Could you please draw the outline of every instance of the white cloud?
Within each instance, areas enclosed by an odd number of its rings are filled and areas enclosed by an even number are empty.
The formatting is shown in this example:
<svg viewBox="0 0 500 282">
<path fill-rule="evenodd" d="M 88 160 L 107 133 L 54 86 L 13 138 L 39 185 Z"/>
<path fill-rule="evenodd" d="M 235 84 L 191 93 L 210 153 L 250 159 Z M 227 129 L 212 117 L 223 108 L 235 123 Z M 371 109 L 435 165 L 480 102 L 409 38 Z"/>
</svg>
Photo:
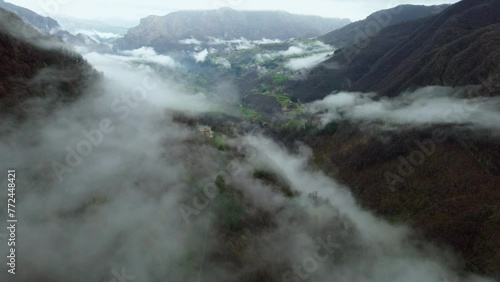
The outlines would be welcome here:
<svg viewBox="0 0 500 282">
<path fill-rule="evenodd" d="M 313 102 L 305 106 L 310 113 L 319 113 L 324 125 L 335 120 L 348 119 L 360 121 L 383 121 L 389 124 L 412 124 L 416 125 L 435 124 L 458 124 L 467 125 L 494 130 L 500 130 L 500 98 L 468 98 L 462 97 L 467 88 L 455 88 L 431 86 L 422 88 L 412 92 L 406 92 L 395 98 L 381 98 L 375 101 L 373 93 L 354 93 L 342 92 L 330 95 L 319 101 Z"/>
<path fill-rule="evenodd" d="M 198 45 L 202 44 L 202 42 L 194 38 L 187 38 L 189 39 L 185 39 L 179 40 L 180 45 L 181 44 L 190 45 Z"/>
<path fill-rule="evenodd" d="M 121 35 L 113 33 L 105 32 L 101 32 L 94 30 L 85 30 L 79 29 L 81 30 L 77 30 L 73 33 L 77 34 L 80 33 L 88 36 L 95 40 L 95 41 L 99 41 L 97 37 L 104 39 L 108 39 L 119 38 Z"/>
<path fill-rule="evenodd" d="M 209 51 L 206 49 L 205 49 L 200 52 L 196 53 L 193 54 L 193 58 L 197 61 L 195 62 L 201 63 L 199 62 L 204 62 L 209 54 Z"/>
<path fill-rule="evenodd" d="M 302 58 L 297 58 L 291 59 L 284 65 L 290 69 L 295 70 L 310 69 L 322 62 L 328 59 L 328 54 L 330 53 L 318 53 L 320 54 L 316 54 Z"/>
<path fill-rule="evenodd" d="M 279 54 L 285 56 L 290 56 L 302 54 L 306 51 L 305 50 L 299 47 L 295 46 L 291 46 L 285 51 L 280 51 Z"/>
<path fill-rule="evenodd" d="M 253 41 L 252 42 L 259 45 L 270 44 L 278 44 L 283 42 L 282 40 L 276 39 L 272 39 L 262 38 L 261 40 L 257 40 Z"/>
<path fill-rule="evenodd" d="M 175 60 L 170 57 L 165 55 L 161 55 L 157 54 L 153 48 L 149 47 L 141 47 L 141 48 L 133 50 L 122 51 L 121 54 L 128 56 L 121 58 L 125 60 L 130 60 L 138 62 L 153 63 L 159 64 L 172 67 L 178 66 Z"/>
</svg>

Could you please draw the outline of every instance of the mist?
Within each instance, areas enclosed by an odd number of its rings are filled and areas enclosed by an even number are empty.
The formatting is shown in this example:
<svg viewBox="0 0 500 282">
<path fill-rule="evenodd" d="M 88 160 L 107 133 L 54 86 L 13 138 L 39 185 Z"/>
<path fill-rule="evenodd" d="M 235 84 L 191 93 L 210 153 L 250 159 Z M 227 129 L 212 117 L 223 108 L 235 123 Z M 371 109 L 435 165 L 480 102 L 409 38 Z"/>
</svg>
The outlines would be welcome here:
<svg viewBox="0 0 500 282">
<path fill-rule="evenodd" d="M 323 53 L 311 55 L 303 58 L 297 58 L 291 59 L 284 65 L 287 67 L 292 70 L 296 70 L 294 71 L 305 69 L 311 69 L 315 66 L 328 59 L 329 58 L 328 54 L 330 54 L 327 52 Z"/>
<path fill-rule="evenodd" d="M 500 107 L 500 100 L 496 97 L 469 97 L 474 88 L 468 87 L 455 88 L 431 86 L 405 92 L 395 98 L 388 98 L 384 97 L 377 99 L 375 93 L 359 93 L 341 92 L 330 95 L 319 101 L 312 102 L 306 106 L 308 113 L 318 114 L 323 125 L 340 120 L 348 120 L 368 122 L 382 122 L 388 125 L 413 125 L 417 126 L 439 124 L 451 124 L 486 129 L 494 131 L 500 130 L 500 115 L 498 111 Z"/>
<path fill-rule="evenodd" d="M 190 154 L 193 159 L 189 160 L 185 156 L 193 152 L 186 140 L 200 138 L 198 130 L 180 125 L 172 121 L 174 113 L 181 111 L 187 115 L 195 115 L 210 110 L 211 105 L 204 96 L 183 94 L 177 90 L 177 86 L 159 79 L 149 67 L 133 65 L 112 57 L 90 54 L 85 57 L 99 70 L 104 72 L 105 78 L 96 84 L 81 100 L 58 110 L 49 117 L 41 120 L 31 119 L 11 134 L 1 136 L 0 147 L 3 168 L 14 167 L 23 174 L 18 183 L 21 202 L 17 208 L 24 221 L 19 223 L 19 242 L 23 242 L 18 250 L 19 262 L 24 268 L 17 274 L 18 281 L 32 281 L 36 279 L 61 282 L 71 276 L 73 281 L 110 281 L 113 277 L 112 270 L 125 268 L 145 281 L 153 281 L 160 270 L 169 272 L 174 282 L 184 280 L 176 270 L 176 261 L 196 242 L 186 237 L 186 226 L 177 208 L 183 190 L 188 190 L 187 176 L 196 172 L 196 166 L 203 166 L 207 177 L 216 167 L 210 167 L 212 148 L 201 145 L 199 155 Z M 6 245 L 2 244 L 2 253 L 6 253 Z M 169 264 L 172 268 L 158 267 Z M 150 247 L 157 253 L 151 254 Z M 0 197 L 6 201 L 6 194 Z"/>
<path fill-rule="evenodd" d="M 19 215 L 19 263 L 23 268 L 16 277 L 18 281 L 64 281 L 71 277 L 71 281 L 115 281 L 125 274 L 139 281 L 193 281 L 199 277 L 204 281 L 240 281 L 250 273 L 262 272 L 277 281 L 371 281 L 375 282 L 406 281 L 492 281 L 460 272 L 460 264 L 449 251 L 423 242 L 408 227 L 392 225 L 364 210 L 356 202 L 347 188 L 309 166 L 311 150 L 301 145 L 294 154 L 266 137 L 252 134 L 225 138 L 225 150 L 219 150 L 200 131 L 198 127 L 182 121 L 219 110 L 220 106 L 203 95 L 191 95 L 182 91 L 182 87 L 156 74 L 155 65 L 165 64 L 165 59 L 145 48 L 119 55 L 86 54 L 85 58 L 104 75 L 80 100 L 55 110 L 51 115 L 42 119 L 29 118 L 14 131 L 4 130 L 0 140 L 1 168 L 14 167 L 23 175 L 18 181 L 20 202 L 17 207 Z M 383 101 L 377 102 L 363 94 L 344 93 L 310 105 L 312 111 L 326 111 L 349 107 L 354 118 L 368 118 L 367 105 L 381 103 L 371 116 L 383 116 L 388 111 Z M 220 206 L 242 206 L 240 219 L 269 222 L 261 227 L 249 225 L 246 231 L 230 232 L 234 215 L 218 212 Z M 271 184 L 253 177 L 258 169 L 277 175 L 280 184 Z M 401 110 L 418 108 L 422 100 L 417 99 Z M 280 186 L 291 190 L 296 197 L 290 198 L 280 192 Z M 443 98 L 441 106 L 447 106 L 451 100 Z M 201 199 L 199 191 L 204 191 L 207 197 Z M 2 243 L 1 252 L 6 253 L 6 245 Z M 5 192 L 0 200 L 7 201 Z M 224 210 L 229 213 L 240 208 Z M 238 259 L 231 259 L 237 251 Z"/>
</svg>

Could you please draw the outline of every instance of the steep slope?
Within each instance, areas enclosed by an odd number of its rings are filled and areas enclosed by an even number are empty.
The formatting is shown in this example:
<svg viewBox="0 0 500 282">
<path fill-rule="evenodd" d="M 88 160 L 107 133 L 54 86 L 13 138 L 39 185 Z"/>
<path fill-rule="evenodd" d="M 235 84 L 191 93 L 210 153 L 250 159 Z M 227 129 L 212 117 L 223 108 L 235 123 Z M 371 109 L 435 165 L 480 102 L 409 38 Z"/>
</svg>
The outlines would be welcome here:
<svg viewBox="0 0 500 282">
<path fill-rule="evenodd" d="M 357 125 L 342 123 L 334 125 L 336 129 L 308 136 L 302 132 L 296 132 L 294 142 L 304 140 L 313 150 L 314 162 L 317 166 L 348 185 L 364 207 L 396 222 L 403 222 L 411 225 L 432 241 L 449 246 L 463 257 L 468 269 L 500 278 L 500 252 L 500 242 L 499 238 L 500 210 L 498 204 L 500 200 L 499 148 L 500 144 L 496 137 L 483 132 L 465 130 L 455 130 L 444 127 L 417 129 L 404 129 L 400 132 L 391 132 L 359 130 Z M 434 152 L 427 157 L 424 165 L 412 167 L 411 173 L 393 190 L 389 189 L 385 176 L 388 171 L 397 174 L 403 159 L 409 160 L 419 149 L 415 142 L 427 142 L 433 139 L 433 130 L 443 130 L 446 141 L 434 144 Z M 482 161 L 488 159 L 493 160 L 497 170 L 488 169 Z"/>
<path fill-rule="evenodd" d="M 435 15 L 441 12 L 445 9 L 449 7 L 449 5 L 437 5 L 433 6 L 413 5 L 402 5 L 389 9 L 378 11 L 368 16 L 366 19 L 352 23 L 346 26 L 326 34 L 319 38 L 324 42 L 333 45 L 338 48 L 342 48 L 354 44 L 356 39 L 360 32 L 373 31 L 374 33 L 378 29 L 384 28 L 391 25 L 403 22 L 424 18 Z"/>
<path fill-rule="evenodd" d="M 290 14 L 285 12 L 269 11 L 238 11 L 228 8 L 223 8 L 218 10 L 202 11 L 182 11 L 171 13 L 165 16 L 150 16 L 141 20 L 140 25 L 129 30 L 125 37 L 117 41 L 118 49 L 134 49 L 143 46 L 151 46 L 161 50 L 167 44 L 177 44 L 179 40 L 193 38 L 200 40 L 205 40 L 211 37 L 225 40 L 245 38 L 249 40 L 256 40 L 264 38 L 275 39 L 302 38 L 314 37 L 343 26 L 349 23 L 349 19 L 328 19 L 315 16 L 303 16 Z"/>
<path fill-rule="evenodd" d="M 93 38 L 85 34 L 79 33 L 73 34 L 63 29 L 56 20 L 49 17 L 42 16 L 28 9 L 0 0 L 0 7 L 17 15 L 26 23 L 34 27 L 38 31 L 45 34 L 49 34 L 57 36 L 65 42 L 74 46 L 84 47 L 90 50 L 98 52 L 107 52 L 111 50 L 110 44 L 105 44 L 104 40 L 97 38 Z"/>
<path fill-rule="evenodd" d="M 468 268 L 500 278 L 500 245 L 499 236 L 500 212 L 498 205 L 500 198 L 500 143 L 497 132 L 484 131 L 473 127 L 431 126 L 415 126 L 406 124 L 388 132 L 376 126 L 346 122 L 332 122 L 323 131 L 310 133 L 303 129 L 274 132 L 278 137 L 291 143 L 303 141 L 313 149 L 314 161 L 317 166 L 347 184 L 361 201 L 362 205 L 398 222 L 406 222 L 420 231 L 429 239 L 449 246 L 462 255 Z M 337 51 L 335 55 L 312 71 L 307 79 L 286 89 L 302 101 L 316 100 L 338 90 L 378 92 L 380 96 L 397 96 L 404 90 L 430 85 L 463 86 L 472 84 L 480 85 L 471 97 L 500 96 L 500 0 L 463 0 L 437 15 L 389 26 L 370 39 L 366 46 L 349 46 Z M 404 161 L 422 153 L 421 142 L 431 142 L 431 152 L 425 158 L 425 164 L 405 167 Z M 401 173 L 406 167 L 409 171 L 392 191 L 386 177 L 387 173 Z M 437 129 L 445 138 L 438 142 L 434 139 L 433 133 Z M 498 100 L 492 99 L 491 108 L 498 110 Z"/>
<path fill-rule="evenodd" d="M 337 51 L 335 55 L 311 72 L 308 80 L 290 88 L 294 95 L 305 101 L 319 99 L 335 90 L 374 91 L 381 95 L 394 96 L 404 90 L 429 85 L 456 86 L 474 84 L 479 84 L 500 71 L 498 63 L 500 56 L 500 2 L 493 0 L 464 0 L 452 6 L 441 13 L 432 17 L 390 26 L 384 29 L 370 40 L 366 46 L 359 47 L 352 45 Z"/>
<path fill-rule="evenodd" d="M 32 98 L 46 98 L 55 102 L 75 99 L 81 94 L 88 81 L 97 77 L 97 73 L 93 69 L 81 56 L 66 49 L 55 38 L 38 33 L 32 27 L 27 25 L 13 13 L 0 9 L 0 60 L 2 64 L 0 68 L 0 102 L 2 114 L 22 115 L 22 112 L 30 109 L 23 107 L 23 103 Z"/>
<path fill-rule="evenodd" d="M 453 6 L 441 14 L 427 20 L 422 27 L 401 44 L 392 49 L 377 61 L 366 75 L 352 86 L 356 89 L 365 89 L 372 88 L 384 95 L 395 95 L 402 90 L 431 84 L 450 86 L 473 84 L 481 84 L 483 80 L 500 71 L 500 23 L 500 1 L 492 0 L 465 0 Z M 395 68 L 387 68 L 392 64 Z"/>
<path fill-rule="evenodd" d="M 49 17 L 44 17 L 28 9 L 10 3 L 3 0 L 0 0 L 0 8 L 10 11 L 14 13 L 20 17 L 23 21 L 35 27 L 39 30 L 43 32 L 49 33 L 55 30 L 61 29 L 59 23 L 55 20 Z"/>
</svg>

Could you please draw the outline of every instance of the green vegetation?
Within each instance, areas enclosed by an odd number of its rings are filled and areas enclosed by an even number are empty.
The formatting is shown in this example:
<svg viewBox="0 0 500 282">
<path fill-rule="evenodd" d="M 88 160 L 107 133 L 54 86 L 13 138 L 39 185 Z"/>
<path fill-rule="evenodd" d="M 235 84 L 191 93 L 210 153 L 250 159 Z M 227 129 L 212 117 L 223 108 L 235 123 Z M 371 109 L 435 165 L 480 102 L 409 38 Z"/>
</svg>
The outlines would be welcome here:
<svg viewBox="0 0 500 282">
<path fill-rule="evenodd" d="M 235 231 L 239 230 L 241 226 L 240 222 L 243 216 L 244 210 L 242 205 L 239 201 L 242 199 L 233 188 L 226 184 L 225 180 L 222 176 L 218 176 L 215 183 L 218 188 L 220 192 L 219 196 L 216 198 L 215 213 L 217 217 L 223 224 L 228 226 L 231 230 Z"/>
<path fill-rule="evenodd" d="M 291 128 L 304 129 L 306 125 L 306 121 L 302 119 L 294 118 L 296 119 L 291 119 L 289 122 L 285 123 L 283 127 L 286 128 Z"/>
<path fill-rule="evenodd" d="M 250 108 L 240 104 L 239 106 L 240 106 L 241 115 L 243 119 L 254 120 L 256 120 L 260 118 L 260 114 L 257 111 L 253 110 Z"/>
<path fill-rule="evenodd" d="M 273 83 L 278 84 L 288 81 L 288 78 L 285 74 L 281 73 L 277 73 L 272 76 L 272 79 Z"/>
<path fill-rule="evenodd" d="M 212 144 L 219 150 L 225 150 L 225 139 L 224 135 L 223 135 L 219 133 L 215 133 L 213 138 L 211 140 Z"/>
</svg>

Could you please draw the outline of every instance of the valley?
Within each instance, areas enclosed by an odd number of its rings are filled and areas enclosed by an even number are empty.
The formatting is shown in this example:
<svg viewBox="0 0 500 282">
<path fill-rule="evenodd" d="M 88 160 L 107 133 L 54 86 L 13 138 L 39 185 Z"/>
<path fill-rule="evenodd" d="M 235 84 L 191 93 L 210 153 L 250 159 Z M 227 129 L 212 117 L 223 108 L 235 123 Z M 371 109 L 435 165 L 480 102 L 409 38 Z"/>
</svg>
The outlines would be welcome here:
<svg viewBox="0 0 500 282">
<path fill-rule="evenodd" d="M 202 11 L 181 11 L 143 18 L 137 26 L 129 29 L 80 21 L 97 30 L 67 31 L 51 20 L 2 3 L 0 11 L 0 75 L 0 141 L 1 167 L 16 169 L 18 212 L 16 275 L 0 272 L 1 281 L 248 281 L 495 282 L 500 278 L 500 153 L 499 46 L 500 2 L 493 0 L 463 0 L 454 4 L 430 6 L 404 5 L 377 12 L 360 21 L 267 11 L 240 11 L 230 8 Z M 361 46 L 355 37 L 374 23 L 382 27 Z M 0 231 L 0 253 L 8 250 Z M 379 22 L 391 15 L 384 26 Z M 7 202 L 6 192 L 0 198 Z"/>
</svg>

